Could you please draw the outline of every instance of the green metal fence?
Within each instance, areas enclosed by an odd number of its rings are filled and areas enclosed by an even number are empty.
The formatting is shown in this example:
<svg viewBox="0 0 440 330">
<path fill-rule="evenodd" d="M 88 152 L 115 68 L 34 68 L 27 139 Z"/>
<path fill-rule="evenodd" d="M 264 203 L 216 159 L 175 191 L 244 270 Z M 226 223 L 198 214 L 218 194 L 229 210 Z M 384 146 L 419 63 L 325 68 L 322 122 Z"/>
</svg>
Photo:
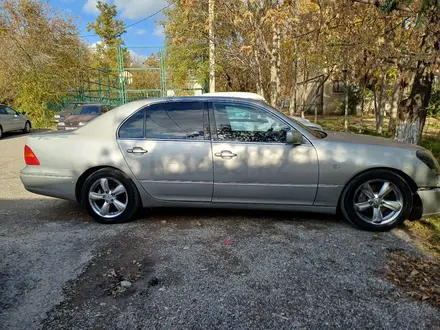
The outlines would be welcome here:
<svg viewBox="0 0 440 330">
<path fill-rule="evenodd" d="M 166 56 L 164 48 L 158 47 L 117 47 L 115 50 L 117 67 L 103 68 L 88 68 L 87 73 L 79 79 L 78 87 L 68 89 L 67 97 L 63 100 L 63 104 L 70 102 L 93 102 L 106 103 L 114 105 L 120 105 L 132 101 L 140 99 L 173 96 L 182 96 L 197 95 L 202 93 L 204 88 L 201 86 L 181 86 L 174 88 L 172 83 L 167 76 L 167 71 L 165 63 Z M 151 54 L 144 58 L 136 53 L 143 53 L 147 52 Z M 77 60 L 81 61 L 81 56 L 79 55 Z"/>
</svg>

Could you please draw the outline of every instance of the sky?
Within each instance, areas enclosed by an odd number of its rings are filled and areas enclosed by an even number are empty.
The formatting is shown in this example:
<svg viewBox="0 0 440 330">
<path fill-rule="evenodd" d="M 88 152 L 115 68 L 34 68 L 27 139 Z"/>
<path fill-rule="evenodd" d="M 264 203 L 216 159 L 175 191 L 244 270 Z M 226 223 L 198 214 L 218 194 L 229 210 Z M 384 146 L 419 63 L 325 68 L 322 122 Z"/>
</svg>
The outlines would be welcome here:
<svg viewBox="0 0 440 330">
<path fill-rule="evenodd" d="M 96 7 L 97 0 L 46 0 L 54 8 L 65 12 L 75 18 L 79 28 L 80 34 L 87 43 L 92 44 L 99 41 L 99 37 L 93 36 L 93 32 L 88 32 L 86 27 L 89 22 L 93 22 L 96 18 L 98 14 Z M 127 47 L 154 47 L 163 45 L 164 39 L 162 28 L 157 22 L 164 18 L 161 13 L 153 17 L 133 26 L 128 28 L 123 38 Z M 103 1 L 117 6 L 118 16 L 117 18 L 123 20 L 127 26 L 136 22 L 160 10 L 169 4 L 166 0 L 105 0 Z M 142 57 L 156 50 L 138 49 L 131 49 Z"/>
</svg>

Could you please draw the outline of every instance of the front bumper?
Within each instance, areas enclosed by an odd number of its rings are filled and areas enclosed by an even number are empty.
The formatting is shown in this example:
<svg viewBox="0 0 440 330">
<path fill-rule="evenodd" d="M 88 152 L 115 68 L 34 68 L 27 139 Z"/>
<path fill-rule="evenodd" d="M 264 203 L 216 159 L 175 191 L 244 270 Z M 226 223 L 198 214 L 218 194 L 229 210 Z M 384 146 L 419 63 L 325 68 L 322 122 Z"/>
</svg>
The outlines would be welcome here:
<svg viewBox="0 0 440 330">
<path fill-rule="evenodd" d="M 57 130 L 60 131 L 71 131 L 76 130 L 80 127 L 78 126 L 57 126 Z"/>
<path fill-rule="evenodd" d="M 25 173 L 25 169 L 20 172 L 20 178 L 26 190 L 33 193 L 46 196 L 64 199 L 69 200 L 76 201 L 75 188 L 76 182 L 76 178 L 70 177 L 49 175 L 29 173 Z"/>
<path fill-rule="evenodd" d="M 438 214 L 440 214 L 440 187 L 435 188 L 420 190 L 416 193 L 420 198 L 421 203 L 422 207 L 422 217 L 426 217 Z"/>
</svg>

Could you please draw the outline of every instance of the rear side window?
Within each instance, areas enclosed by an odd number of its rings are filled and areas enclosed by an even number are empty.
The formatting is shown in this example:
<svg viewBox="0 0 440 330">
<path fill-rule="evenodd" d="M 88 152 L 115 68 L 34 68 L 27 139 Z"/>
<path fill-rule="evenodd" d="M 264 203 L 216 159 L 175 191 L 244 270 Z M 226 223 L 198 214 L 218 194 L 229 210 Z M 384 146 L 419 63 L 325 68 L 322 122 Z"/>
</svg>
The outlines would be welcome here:
<svg viewBox="0 0 440 330">
<path fill-rule="evenodd" d="M 146 138 L 155 139 L 175 139 L 198 140 L 204 140 L 204 114 L 205 114 L 203 102 L 176 102 L 174 103 L 166 103 L 154 105 L 147 108 L 146 117 Z"/>
<path fill-rule="evenodd" d="M 119 131 L 119 138 L 124 139 L 132 139 L 143 138 L 144 136 L 144 118 L 145 110 L 141 110 L 136 113 L 127 120 L 122 126 Z"/>
</svg>

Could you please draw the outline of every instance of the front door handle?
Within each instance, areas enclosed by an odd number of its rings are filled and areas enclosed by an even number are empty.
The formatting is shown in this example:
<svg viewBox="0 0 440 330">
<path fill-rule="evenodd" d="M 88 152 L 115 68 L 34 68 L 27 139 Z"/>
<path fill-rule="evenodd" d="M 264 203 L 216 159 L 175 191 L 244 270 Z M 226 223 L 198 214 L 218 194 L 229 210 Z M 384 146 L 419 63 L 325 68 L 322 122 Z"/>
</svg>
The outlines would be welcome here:
<svg viewBox="0 0 440 330">
<path fill-rule="evenodd" d="M 133 149 L 129 149 L 128 148 L 127 153 L 143 155 L 143 154 L 148 153 L 148 151 L 143 149 L 142 147 L 134 147 Z"/>
<path fill-rule="evenodd" d="M 217 157 L 225 158 L 229 158 L 229 159 L 237 156 L 237 154 L 230 152 L 232 151 L 226 150 L 224 150 L 219 153 L 217 153 L 213 154 Z"/>
</svg>

